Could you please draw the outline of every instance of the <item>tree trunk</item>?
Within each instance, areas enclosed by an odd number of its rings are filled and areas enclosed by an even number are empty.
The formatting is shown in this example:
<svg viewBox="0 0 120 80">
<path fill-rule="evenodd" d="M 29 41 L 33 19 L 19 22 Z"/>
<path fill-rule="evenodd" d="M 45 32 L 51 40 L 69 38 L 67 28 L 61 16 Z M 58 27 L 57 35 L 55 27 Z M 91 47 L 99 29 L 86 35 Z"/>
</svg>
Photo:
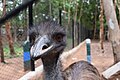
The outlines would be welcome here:
<svg viewBox="0 0 120 80">
<path fill-rule="evenodd" d="M 66 0 L 61 1 L 63 2 L 63 10 L 66 11 L 65 7 L 66 1 Z"/>
<path fill-rule="evenodd" d="M 95 13 L 94 23 L 94 27 L 92 28 L 94 28 L 93 39 L 97 38 L 96 37 L 96 22 L 97 14 L 97 10 L 96 8 Z"/>
<path fill-rule="evenodd" d="M 11 23 L 7 22 L 5 24 L 6 28 L 5 26 L 6 30 L 6 34 L 8 39 L 10 52 L 11 55 L 15 54 L 14 47 L 13 46 L 13 42 L 10 30 L 10 24 Z M 3 0 L 4 5 L 2 6 L 4 6 L 3 11 L 3 17 L 6 13 L 6 0 Z"/>
<path fill-rule="evenodd" d="M 78 34 L 77 30 L 78 32 L 77 27 L 77 16 L 78 12 L 77 14 L 78 10 L 78 4 L 76 0 L 76 3 L 74 15 L 74 38 L 75 42 L 78 42 L 76 41 L 77 39 L 77 32 Z M 75 44 L 76 44 L 76 43 L 75 43 Z"/>
<path fill-rule="evenodd" d="M 68 28 L 70 25 L 71 13 L 71 9 L 70 11 L 71 7 L 69 7 L 68 10 L 68 27 L 66 27 L 67 31 L 66 29 L 67 32 Z M 71 4 L 71 0 L 70 0 L 69 4 Z"/>
<path fill-rule="evenodd" d="M 100 0 L 100 10 L 101 8 L 100 13 L 100 18 L 99 16 L 100 22 L 100 45 L 103 52 L 104 52 L 103 42 L 104 40 L 104 30 L 103 19 L 104 21 L 103 16 L 103 0 Z"/>
<path fill-rule="evenodd" d="M 115 9 L 113 4 L 113 0 L 103 0 L 104 7 L 105 13 L 106 18 L 109 29 L 110 38 L 112 45 L 114 58 L 114 62 L 116 63 L 120 61 L 120 31 L 118 23 L 116 16 Z"/>
<path fill-rule="evenodd" d="M 118 19 L 119 23 L 119 29 L 120 27 L 120 0 L 116 0 L 118 1 L 115 0 L 115 1 L 119 11 L 119 21 Z"/>
<path fill-rule="evenodd" d="M 83 9 L 83 3 L 82 1 L 81 6 L 79 9 L 79 14 L 78 12 L 79 16 L 78 18 L 79 26 L 79 39 L 80 43 L 82 40 L 81 39 L 81 34 L 82 36 L 81 32 L 81 29 L 82 25 L 81 27 L 82 23 L 82 17 L 81 19 L 82 15 L 82 9 L 83 11 L 82 7 Z"/>
<path fill-rule="evenodd" d="M 17 23 L 15 22 L 13 33 L 14 42 L 17 42 Z M 16 5 L 16 1 L 14 0 L 13 3 L 13 7 L 14 9 Z"/>
<path fill-rule="evenodd" d="M 15 54 L 14 47 L 13 46 L 13 42 L 10 30 L 10 22 L 6 22 L 5 27 L 6 25 L 6 34 L 8 39 L 10 52 L 11 55 Z"/>
<path fill-rule="evenodd" d="M 115 11 L 116 9 L 116 0 L 113 0 Z"/>
<path fill-rule="evenodd" d="M 1 26 L 0 27 L 0 51 L 1 61 L 0 59 L 1 62 L 5 62 L 4 59 L 4 55 L 3 48 L 2 39 Z"/>
<path fill-rule="evenodd" d="M 0 24 L 0 50 L 1 62 L 5 62 L 4 59 L 4 54 L 3 50 L 2 37 L 1 27 L 2 27 Z M 4 0 L 3 1 L 3 15 L 4 17 L 5 5 L 6 1 Z"/>
<path fill-rule="evenodd" d="M 13 33 L 14 42 L 17 42 L 17 25 L 18 24 L 14 25 L 14 33 L 13 31 L 14 35 Z"/>
</svg>

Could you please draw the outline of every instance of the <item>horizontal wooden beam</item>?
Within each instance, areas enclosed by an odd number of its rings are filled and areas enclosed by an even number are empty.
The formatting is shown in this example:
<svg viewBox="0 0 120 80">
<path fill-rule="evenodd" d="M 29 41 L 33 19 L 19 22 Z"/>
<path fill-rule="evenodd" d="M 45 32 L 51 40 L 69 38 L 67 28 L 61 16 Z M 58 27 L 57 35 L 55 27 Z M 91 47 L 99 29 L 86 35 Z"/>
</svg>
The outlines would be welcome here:
<svg viewBox="0 0 120 80">
<path fill-rule="evenodd" d="M 105 71 L 102 73 L 103 77 L 107 79 L 108 79 L 117 74 L 120 70 L 120 62 L 117 63 L 109 68 Z"/>
<path fill-rule="evenodd" d="M 38 74 L 41 75 L 43 71 L 43 65 L 40 66 L 36 68 L 35 67 L 35 71 L 31 71 L 29 72 L 19 79 L 17 80 L 29 80 L 34 78 L 35 77 L 36 79 Z"/>
</svg>

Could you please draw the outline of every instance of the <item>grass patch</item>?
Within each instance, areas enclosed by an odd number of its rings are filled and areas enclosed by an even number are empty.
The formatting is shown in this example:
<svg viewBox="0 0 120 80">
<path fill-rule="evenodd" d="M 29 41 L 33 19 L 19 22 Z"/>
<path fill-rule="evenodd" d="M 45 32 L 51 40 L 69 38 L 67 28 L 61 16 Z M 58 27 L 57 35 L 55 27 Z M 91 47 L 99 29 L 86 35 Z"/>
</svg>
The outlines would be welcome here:
<svg viewBox="0 0 120 80">
<path fill-rule="evenodd" d="M 23 54 L 23 47 L 18 44 L 14 44 L 14 49 L 16 54 L 13 56 L 10 54 L 9 45 L 4 45 L 3 52 L 4 50 L 4 56 L 7 58 L 17 57 L 21 57 Z"/>
</svg>

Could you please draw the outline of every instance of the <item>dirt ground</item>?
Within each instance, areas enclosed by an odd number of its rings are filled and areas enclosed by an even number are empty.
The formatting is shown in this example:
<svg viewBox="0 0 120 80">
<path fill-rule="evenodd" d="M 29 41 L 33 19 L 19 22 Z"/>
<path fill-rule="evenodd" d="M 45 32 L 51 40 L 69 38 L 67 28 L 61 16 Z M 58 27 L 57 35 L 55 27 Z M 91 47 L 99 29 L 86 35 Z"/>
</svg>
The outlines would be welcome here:
<svg viewBox="0 0 120 80">
<path fill-rule="evenodd" d="M 99 41 L 92 41 L 91 46 L 91 55 L 92 59 L 91 63 L 97 68 L 100 73 L 102 73 L 104 71 L 113 64 L 113 63 L 114 58 L 113 60 L 112 48 L 111 43 L 106 41 L 104 43 L 104 53 L 102 53 L 102 49 L 101 51 Z M 86 60 L 86 55 L 87 51 L 86 50 L 86 45 L 83 45 L 82 48 L 81 48 L 76 52 L 68 57 L 67 59 L 63 61 L 64 68 L 68 67 L 70 64 L 80 60 Z"/>
<path fill-rule="evenodd" d="M 110 42 L 104 42 L 104 53 L 102 53 L 102 50 L 101 52 L 99 41 L 92 41 L 91 47 L 92 63 L 99 71 L 101 73 L 105 70 L 110 66 L 113 64 L 113 59 L 112 48 Z M 16 80 L 23 76 L 23 75 L 27 73 L 28 72 L 24 72 L 23 61 L 23 59 L 21 58 L 13 58 L 11 59 L 6 59 L 6 64 L 2 63 L 0 63 L 0 80 Z M 65 68 L 71 64 L 72 63 L 76 61 L 82 60 L 86 60 L 86 46 L 83 46 L 83 47 L 74 54 L 73 54 L 66 59 L 68 60 L 63 61 L 64 68 Z"/>
</svg>

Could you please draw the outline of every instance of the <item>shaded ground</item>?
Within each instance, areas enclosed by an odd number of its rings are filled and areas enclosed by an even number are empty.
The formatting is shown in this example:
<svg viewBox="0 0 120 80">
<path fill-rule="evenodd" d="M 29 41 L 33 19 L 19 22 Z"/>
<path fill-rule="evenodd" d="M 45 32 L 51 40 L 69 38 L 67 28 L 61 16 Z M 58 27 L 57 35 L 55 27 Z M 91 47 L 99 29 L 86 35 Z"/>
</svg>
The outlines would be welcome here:
<svg viewBox="0 0 120 80">
<path fill-rule="evenodd" d="M 113 60 L 112 51 L 111 44 L 108 42 L 104 42 L 104 46 L 105 50 L 103 54 L 101 50 L 100 51 L 100 46 L 98 41 L 92 41 L 91 47 L 92 59 L 92 64 L 96 66 L 100 73 L 107 69 L 109 66 L 113 64 Z M 11 58 L 13 59 L 8 59 L 6 60 L 7 64 L 0 63 L 0 80 L 16 80 L 23 76 L 23 75 L 28 72 L 24 72 L 23 61 L 23 59 L 21 58 Z M 67 60 L 63 62 L 64 67 L 66 67 L 72 63 L 73 62 L 80 60 L 86 60 L 86 46 L 84 45 L 83 47 L 74 54 L 70 56 L 69 56 Z"/>
</svg>

